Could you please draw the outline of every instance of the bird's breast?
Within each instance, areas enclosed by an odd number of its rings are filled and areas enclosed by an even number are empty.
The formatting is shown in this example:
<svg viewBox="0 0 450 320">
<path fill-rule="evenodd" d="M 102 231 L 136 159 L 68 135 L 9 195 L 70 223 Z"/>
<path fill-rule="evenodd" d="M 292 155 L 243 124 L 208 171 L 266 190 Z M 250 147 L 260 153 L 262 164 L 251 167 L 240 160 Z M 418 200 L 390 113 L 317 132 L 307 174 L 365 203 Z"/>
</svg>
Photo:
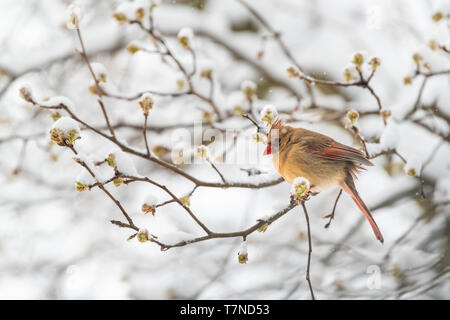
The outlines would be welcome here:
<svg viewBox="0 0 450 320">
<path fill-rule="evenodd" d="M 274 167 L 281 176 L 290 184 L 292 184 L 294 179 L 298 177 L 303 177 L 309 180 L 311 187 L 311 191 L 316 192 L 320 192 L 338 185 L 343 178 L 341 174 L 342 169 L 337 167 L 335 162 L 321 159 L 296 152 L 291 152 L 287 153 L 278 153 L 273 155 L 272 161 Z"/>
</svg>

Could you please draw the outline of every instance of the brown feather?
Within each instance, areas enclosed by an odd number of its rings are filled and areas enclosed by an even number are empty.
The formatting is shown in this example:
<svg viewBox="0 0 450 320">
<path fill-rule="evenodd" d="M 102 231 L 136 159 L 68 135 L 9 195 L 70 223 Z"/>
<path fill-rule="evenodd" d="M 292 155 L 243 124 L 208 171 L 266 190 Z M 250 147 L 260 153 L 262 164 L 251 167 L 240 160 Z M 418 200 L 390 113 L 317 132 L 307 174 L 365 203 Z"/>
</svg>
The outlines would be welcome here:
<svg viewBox="0 0 450 320">
<path fill-rule="evenodd" d="M 275 122 L 270 131 L 268 137 L 269 146 L 274 150 L 272 161 L 275 168 L 290 185 L 296 177 L 303 177 L 309 180 L 312 192 L 319 192 L 331 187 L 339 186 L 350 195 L 365 216 L 369 222 L 378 240 L 383 242 L 383 237 L 369 210 L 360 197 L 354 185 L 354 181 L 357 177 L 357 173 L 361 170 L 363 165 L 373 165 L 366 157 L 364 153 L 354 148 L 342 144 L 327 136 L 308 130 L 299 128 L 295 129 L 289 126 L 283 126 L 281 122 Z"/>
</svg>

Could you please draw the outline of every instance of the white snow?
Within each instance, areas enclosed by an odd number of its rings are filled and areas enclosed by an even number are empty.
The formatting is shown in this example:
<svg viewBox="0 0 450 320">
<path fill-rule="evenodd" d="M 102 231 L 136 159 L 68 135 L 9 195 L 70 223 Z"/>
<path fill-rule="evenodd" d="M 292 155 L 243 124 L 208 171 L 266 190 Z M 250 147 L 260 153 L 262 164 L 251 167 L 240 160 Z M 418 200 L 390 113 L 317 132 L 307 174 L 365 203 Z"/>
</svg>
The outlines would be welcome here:
<svg viewBox="0 0 450 320">
<path fill-rule="evenodd" d="M 144 12 L 148 14 L 146 9 L 150 7 L 150 6 L 149 2 L 144 0 L 143 1 L 137 0 L 139 1 L 127 1 L 120 3 L 120 4 L 115 11 L 115 13 L 120 13 L 125 15 L 129 20 L 133 20 L 136 19 L 136 13 L 140 8 L 144 9 Z M 145 20 L 145 15 L 144 18 Z"/>
<path fill-rule="evenodd" d="M 76 130 L 79 134 L 80 132 L 80 128 L 78 122 L 68 117 L 62 117 L 56 121 L 52 126 L 51 129 L 56 129 L 60 130 L 65 133 L 66 133 L 72 130 Z"/>
<path fill-rule="evenodd" d="M 241 84 L 241 86 L 240 87 L 242 91 L 245 91 L 249 89 L 254 90 L 256 90 L 257 86 L 254 81 L 250 80 L 244 80 Z"/>
<path fill-rule="evenodd" d="M 167 232 L 157 235 L 157 240 L 164 244 L 169 245 L 173 245 L 183 241 L 189 241 L 193 239 L 195 237 L 192 234 L 180 231 L 173 231 L 171 232 Z"/>
<path fill-rule="evenodd" d="M 92 177 L 92 175 L 84 168 L 82 168 L 80 172 L 77 176 L 75 180 L 76 181 L 88 186 L 96 183 L 96 179 Z"/>
<path fill-rule="evenodd" d="M 117 170 L 124 175 L 131 176 L 139 176 L 136 169 L 135 165 L 132 159 L 129 155 L 122 151 L 116 149 L 109 153 L 114 155 L 114 159 L 116 166 Z"/>
<path fill-rule="evenodd" d="M 293 180 L 291 188 L 291 194 L 297 196 L 299 192 L 305 195 L 308 190 L 309 192 L 310 187 L 310 183 L 309 180 L 303 177 L 298 177 Z"/>
<path fill-rule="evenodd" d="M 178 33 L 177 37 L 179 38 L 177 39 L 187 39 L 189 46 L 191 46 L 193 45 L 194 33 L 192 29 L 192 28 L 187 27 L 183 27 Z"/>
<path fill-rule="evenodd" d="M 158 198 L 152 194 L 147 194 L 143 199 L 142 204 L 146 204 L 150 206 L 153 206 L 158 204 Z"/>
<path fill-rule="evenodd" d="M 386 150 L 395 149 L 398 144 L 400 139 L 398 126 L 393 120 L 389 119 L 385 128 L 380 138 L 380 145 L 383 151 Z"/>
<path fill-rule="evenodd" d="M 67 22 L 66 24 L 69 29 L 74 29 L 78 28 L 81 20 L 82 19 L 81 10 L 80 6 L 79 6 L 75 4 L 70 4 L 67 10 Z"/>
<path fill-rule="evenodd" d="M 245 241 L 241 242 L 238 252 L 239 255 L 243 254 L 247 254 L 248 252 L 247 247 L 247 243 L 248 242 Z"/>
<path fill-rule="evenodd" d="M 106 78 L 108 73 L 107 70 L 104 65 L 98 62 L 93 62 L 92 61 L 91 66 L 96 77 L 98 79 Z"/>
<path fill-rule="evenodd" d="M 408 159 L 407 158 L 407 163 L 405 165 L 404 170 L 407 175 L 416 176 L 420 175 L 422 164 L 419 158 L 417 157 L 412 157 Z"/>
<path fill-rule="evenodd" d="M 64 105 L 70 109 L 72 111 L 74 111 L 75 104 L 74 103 L 72 100 L 64 96 L 55 96 L 43 101 L 45 100 L 40 101 L 39 103 L 43 106 L 50 106 L 48 107 L 55 106 Z"/>
</svg>

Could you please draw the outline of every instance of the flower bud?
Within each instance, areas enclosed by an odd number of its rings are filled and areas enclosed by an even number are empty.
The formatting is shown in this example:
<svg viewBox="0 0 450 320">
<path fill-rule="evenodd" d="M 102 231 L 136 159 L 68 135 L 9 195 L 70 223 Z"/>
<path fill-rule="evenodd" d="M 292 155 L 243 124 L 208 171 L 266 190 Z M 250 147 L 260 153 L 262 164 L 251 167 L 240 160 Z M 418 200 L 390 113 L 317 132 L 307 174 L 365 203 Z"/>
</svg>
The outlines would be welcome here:
<svg viewBox="0 0 450 320">
<path fill-rule="evenodd" d="M 212 78 L 212 74 L 213 70 L 212 68 L 205 68 L 201 70 L 200 76 L 203 78 L 210 79 Z"/>
<path fill-rule="evenodd" d="M 145 16 L 145 12 L 143 8 L 138 8 L 135 13 L 135 16 L 138 21 L 142 21 Z"/>
<path fill-rule="evenodd" d="M 194 34 L 191 28 L 189 28 L 185 27 L 180 30 L 177 37 L 179 43 L 183 48 L 188 49 L 192 48 L 192 43 L 194 35 Z"/>
<path fill-rule="evenodd" d="M 423 59 L 423 56 L 417 53 L 414 53 L 412 57 L 413 61 L 417 64 L 415 65 L 419 65 L 420 61 L 424 60 Z"/>
<path fill-rule="evenodd" d="M 292 78 L 301 78 L 301 75 L 298 70 L 294 67 L 290 67 L 286 70 L 287 72 L 289 77 Z"/>
<path fill-rule="evenodd" d="M 362 53 L 355 53 L 353 57 L 352 63 L 355 65 L 356 69 L 360 72 L 362 71 L 362 65 L 364 62 L 364 57 Z"/>
<path fill-rule="evenodd" d="M 156 145 L 151 148 L 152 152 L 158 157 L 162 157 L 169 153 L 170 151 L 170 149 L 162 145 Z"/>
<path fill-rule="evenodd" d="M 242 116 L 244 112 L 243 108 L 240 106 L 234 106 L 233 109 L 233 114 L 237 116 Z"/>
<path fill-rule="evenodd" d="M 128 22 L 128 18 L 127 17 L 124 13 L 116 12 L 114 13 L 113 14 L 113 18 L 118 22 L 121 24 Z"/>
<path fill-rule="evenodd" d="M 407 176 L 415 177 L 419 175 L 420 175 L 420 173 L 422 165 L 418 158 L 413 158 L 409 160 L 408 160 L 404 168 L 405 174 L 409 175 Z"/>
<path fill-rule="evenodd" d="M 271 105 L 266 105 L 261 112 L 260 116 L 261 116 L 260 120 L 271 126 L 275 122 L 278 117 L 278 113 L 275 107 Z"/>
<path fill-rule="evenodd" d="M 210 123 L 212 122 L 213 116 L 214 114 L 211 112 L 207 111 L 203 111 L 202 114 L 202 118 L 203 122 Z"/>
<path fill-rule="evenodd" d="M 141 208 L 142 212 L 144 212 L 144 214 L 146 214 L 150 212 L 154 217 L 155 213 L 155 207 L 151 206 L 148 205 L 144 203 Z"/>
<path fill-rule="evenodd" d="M 204 160 L 208 160 L 210 158 L 209 149 L 208 147 L 204 145 L 199 145 L 201 146 L 197 146 L 195 152 L 196 157 L 197 157 Z"/>
<path fill-rule="evenodd" d="M 100 82 L 105 83 L 107 82 L 107 70 L 104 66 L 103 64 L 96 62 L 92 62 L 91 65 L 91 67 L 97 80 Z M 95 84 L 95 81 L 94 82 Z"/>
<path fill-rule="evenodd" d="M 138 233 L 137 234 L 137 238 L 139 242 L 145 242 L 150 241 L 149 233 L 147 229 L 140 229 Z"/>
<path fill-rule="evenodd" d="M 435 13 L 432 16 L 432 20 L 435 22 L 439 22 L 444 16 L 442 12 L 439 11 Z"/>
<path fill-rule="evenodd" d="M 148 94 L 147 93 L 142 96 L 140 101 L 138 102 L 140 106 L 143 111 L 144 115 L 148 115 L 150 109 L 151 110 L 153 108 L 154 102 L 152 98 L 149 94 Z"/>
<path fill-rule="evenodd" d="M 31 90 L 27 87 L 23 87 L 19 89 L 19 93 L 21 98 L 27 102 L 33 103 Z"/>
<path fill-rule="evenodd" d="M 350 82 L 356 79 L 356 70 L 354 65 L 348 65 L 344 70 L 343 74 L 346 82 Z"/>
<path fill-rule="evenodd" d="M 258 232 L 266 232 L 267 229 L 269 225 L 270 224 L 266 223 L 264 224 L 257 229 Z"/>
<path fill-rule="evenodd" d="M 66 24 L 68 29 L 78 29 L 81 18 L 81 11 L 80 7 L 74 4 L 70 4 L 72 5 L 69 5 L 67 13 L 68 15 L 68 19 Z"/>
<path fill-rule="evenodd" d="M 412 82 L 412 78 L 411 76 L 407 76 L 403 78 L 404 85 L 410 85 Z"/>
<path fill-rule="evenodd" d="M 257 87 L 255 83 L 254 82 L 249 80 L 246 80 L 242 82 L 241 86 L 241 90 L 244 94 L 248 101 L 249 99 L 249 101 L 253 100 L 254 96 L 255 96 Z"/>
<path fill-rule="evenodd" d="M 307 196 L 309 194 L 310 188 L 310 184 L 309 180 L 303 177 L 298 177 L 294 179 L 291 189 L 291 193 L 294 197 L 295 199 L 300 200 Z"/>
<path fill-rule="evenodd" d="M 154 196 L 150 194 L 151 195 L 147 195 L 141 207 L 141 211 L 145 214 L 150 213 L 154 216 L 155 215 L 156 207 L 156 206 L 158 199 Z"/>
<path fill-rule="evenodd" d="M 353 110 L 348 111 L 346 115 L 346 119 L 348 120 L 351 125 L 355 125 L 358 119 L 359 119 L 359 115 L 358 111 L 351 109 Z"/>
<path fill-rule="evenodd" d="M 51 112 L 51 117 L 54 122 L 55 122 L 61 118 L 62 117 L 60 113 L 58 112 Z"/>
<path fill-rule="evenodd" d="M 380 66 L 381 62 L 379 58 L 375 57 L 374 57 L 367 63 L 372 67 L 372 71 L 376 71 L 376 69 Z"/>
<path fill-rule="evenodd" d="M 153 14 L 154 9 L 160 4 L 160 0 L 151 0 L 151 2 L 149 10 L 150 16 L 154 15 Z"/>
<path fill-rule="evenodd" d="M 434 40 L 430 40 L 428 44 L 428 46 L 432 51 L 433 49 L 433 51 L 437 49 L 438 45 L 437 44 Z"/>
<path fill-rule="evenodd" d="M 78 181 L 76 181 L 75 184 L 76 191 L 81 192 L 82 192 L 88 189 L 88 186 Z"/>
<path fill-rule="evenodd" d="M 115 159 L 115 155 L 111 153 L 110 153 L 106 159 L 105 160 L 108 165 L 109 166 L 113 168 L 117 167 L 116 166 Z"/>
<path fill-rule="evenodd" d="M 248 260 L 248 254 L 246 241 L 243 241 L 240 246 L 238 253 L 238 262 L 241 264 L 246 264 Z"/>
<path fill-rule="evenodd" d="M 104 93 L 102 89 L 98 86 L 97 85 L 96 83 L 93 83 L 89 85 L 88 89 L 91 94 L 98 95 L 102 95 Z"/>
<path fill-rule="evenodd" d="M 381 110 L 380 111 L 380 115 L 384 121 L 388 121 L 387 120 L 392 114 L 391 110 L 387 109 L 383 109 Z"/>
<path fill-rule="evenodd" d="M 80 129 L 77 122 L 70 118 L 66 117 L 62 117 L 55 122 L 50 131 L 50 139 L 60 146 L 73 145 L 76 140 L 81 139 L 80 134 Z"/>
<path fill-rule="evenodd" d="M 190 205 L 190 195 L 186 195 L 186 196 L 179 198 L 180 201 L 184 206 L 189 207 Z"/>
<path fill-rule="evenodd" d="M 119 178 L 114 179 L 113 181 L 113 185 L 116 187 L 118 187 L 124 183 L 124 180 L 123 179 L 119 177 Z"/>
<path fill-rule="evenodd" d="M 137 52 L 143 50 L 140 47 L 135 44 L 131 43 L 127 46 L 127 51 L 132 55 L 133 55 Z"/>
<path fill-rule="evenodd" d="M 184 89 L 185 85 L 185 81 L 183 79 L 179 79 L 176 81 L 177 89 L 180 91 Z"/>
</svg>

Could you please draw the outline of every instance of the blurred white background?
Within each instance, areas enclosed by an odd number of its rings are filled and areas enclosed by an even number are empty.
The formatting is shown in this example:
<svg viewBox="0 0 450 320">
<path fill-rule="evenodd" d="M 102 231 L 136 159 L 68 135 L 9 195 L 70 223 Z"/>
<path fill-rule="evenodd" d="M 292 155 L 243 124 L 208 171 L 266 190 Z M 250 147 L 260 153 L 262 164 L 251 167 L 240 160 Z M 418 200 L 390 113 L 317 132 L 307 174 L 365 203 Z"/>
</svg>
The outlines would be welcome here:
<svg viewBox="0 0 450 320">
<path fill-rule="evenodd" d="M 108 220 L 122 220 L 120 210 L 97 188 L 80 193 L 75 191 L 74 182 L 80 170 L 69 150 L 49 145 L 48 131 L 53 122 L 48 112 L 39 110 L 19 97 L 18 90 L 26 83 L 40 99 L 63 95 L 74 102 L 76 114 L 96 126 L 105 126 L 95 97 L 88 90 L 91 79 L 87 66 L 73 50 L 79 46 L 75 31 L 66 28 L 68 0 L 1 0 L 0 5 L 0 217 L 0 299 L 49 299 L 310 299 L 305 276 L 308 244 L 303 213 L 296 208 L 270 226 L 265 233 L 253 233 L 247 238 L 249 261 L 243 265 L 238 263 L 237 254 L 242 239 L 210 240 L 162 252 L 156 244 L 127 239 L 133 232 L 113 225 Z M 404 85 L 404 77 L 414 75 L 413 53 L 420 53 L 433 72 L 450 70 L 450 54 L 428 48 L 431 40 L 450 48 L 449 7 L 448 1 L 245 0 L 277 30 L 303 69 L 316 77 L 344 81 L 342 73 L 356 51 L 364 51 L 382 61 L 371 83 L 384 107 L 392 111 L 391 120 L 398 127 L 394 140 L 401 155 L 427 164 L 423 174 L 427 199 L 420 200 L 418 179 L 405 175 L 402 161 L 394 155 L 376 157 L 374 166 L 361 174 L 357 184 L 360 193 L 372 212 L 385 237 L 384 246 L 377 242 L 362 214 L 346 194 L 337 206 L 336 218 L 326 230 L 322 216 L 330 213 L 338 190 L 327 191 L 308 201 L 313 237 L 312 281 L 318 299 L 450 299 L 450 205 L 450 164 L 449 160 L 450 74 L 428 78 L 420 105 L 436 107 L 444 114 L 440 117 L 421 110 L 406 122 L 403 117 L 414 107 L 422 82 L 420 75 L 409 85 Z M 302 81 L 288 78 L 286 68 L 292 65 L 274 40 L 262 41 L 262 37 L 271 34 L 238 1 L 210 0 L 163 1 L 154 11 L 155 28 L 165 35 L 176 56 L 189 67 L 191 56 L 177 44 L 176 35 L 183 26 L 193 28 L 195 35 L 195 50 L 199 67 L 207 65 L 213 69 L 214 100 L 223 112 L 245 103 L 240 92 L 241 82 L 252 79 L 258 86 L 257 110 L 270 103 L 286 113 L 298 103 L 293 92 L 304 97 L 291 125 L 325 133 L 345 144 L 361 147 L 342 121 L 324 121 L 308 107 L 311 101 Z M 121 1 L 79 0 L 83 15 L 80 26 L 90 60 L 103 64 L 108 72 L 108 85 L 118 92 L 130 95 L 148 89 L 169 92 L 177 91 L 177 81 L 181 75 L 162 61 L 161 56 L 139 52 L 132 55 L 125 49 L 132 40 L 152 48 L 148 35 L 136 25 L 120 24 L 111 17 Z M 264 189 L 237 189 L 199 188 L 190 199 L 192 211 L 213 230 L 225 232 L 243 230 L 261 217 L 272 214 L 289 204 L 289 185 L 285 182 Z M 201 230 L 177 204 L 171 204 L 157 209 L 155 217 L 140 212 L 141 198 L 150 192 L 163 201 L 168 199 L 164 192 L 147 184 L 134 183 L 118 187 L 107 187 L 126 207 L 136 224 L 161 237 L 179 231 L 201 236 Z M 364 138 L 380 137 L 384 129 L 375 99 L 365 89 L 314 86 L 316 105 L 345 112 L 352 108 L 362 113 L 372 111 L 376 114 L 361 117 L 358 125 Z M 188 125 L 202 120 L 202 110 L 209 110 L 209 104 L 192 96 L 179 98 L 155 97 L 155 105 L 149 116 L 149 126 Z M 278 178 L 269 158 L 261 158 L 257 164 L 218 165 L 228 181 L 257 182 Z M 132 157 L 138 172 L 168 186 L 176 195 L 183 196 L 192 190 L 192 183 L 168 170 L 137 157 Z M 104 97 L 112 124 L 124 123 L 142 126 L 142 112 L 136 102 Z M 99 159 L 106 156 L 114 145 L 84 129 L 76 148 Z M 186 165 L 183 170 L 206 181 L 221 182 L 208 164 Z M 141 130 L 124 127 L 116 129 L 119 140 L 143 149 Z M 148 132 L 150 145 L 170 148 L 173 130 Z M 248 128 L 239 139 L 247 139 L 255 130 L 246 119 L 235 117 L 220 124 L 221 128 Z M 197 76 L 194 80 L 197 88 L 207 94 L 210 82 Z M 240 168 L 256 167 L 266 173 L 249 177 Z M 447 16 L 437 23 L 431 18 L 437 11 Z M 264 146 L 254 143 L 253 151 L 262 154 Z M 261 60 L 256 57 L 263 46 L 265 51 Z"/>
</svg>

